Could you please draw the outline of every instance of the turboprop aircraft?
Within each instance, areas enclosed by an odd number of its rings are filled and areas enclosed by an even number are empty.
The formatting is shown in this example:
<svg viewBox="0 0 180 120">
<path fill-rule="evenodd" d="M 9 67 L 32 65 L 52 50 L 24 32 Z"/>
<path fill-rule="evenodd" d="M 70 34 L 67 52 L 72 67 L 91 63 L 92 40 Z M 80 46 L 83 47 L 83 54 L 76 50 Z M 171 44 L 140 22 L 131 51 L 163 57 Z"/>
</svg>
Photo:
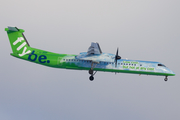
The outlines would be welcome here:
<svg viewBox="0 0 180 120">
<path fill-rule="evenodd" d="M 118 48 L 116 54 L 104 53 L 102 51 L 98 43 L 94 43 L 92 42 L 90 47 L 89 47 L 87 52 L 83 52 L 78 55 L 64 54 L 60 54 L 34 48 L 30 47 L 30 46 L 23 33 L 24 31 L 23 29 L 19 29 L 16 27 L 9 27 L 4 29 L 7 31 L 7 32 L 11 46 L 13 53 L 11 53 L 12 56 L 32 62 L 43 65 L 56 68 L 70 69 L 79 70 L 88 70 L 88 71 L 90 75 L 89 79 L 92 81 L 94 80 L 94 75 L 95 75 L 97 71 L 111 72 L 120 73 L 128 73 L 137 74 L 152 75 L 165 76 L 165 81 L 169 80 L 168 79 L 168 76 L 175 76 L 175 73 L 160 62 L 145 61 L 137 60 L 133 60 L 121 59 L 121 58 L 118 54 Z"/>
</svg>

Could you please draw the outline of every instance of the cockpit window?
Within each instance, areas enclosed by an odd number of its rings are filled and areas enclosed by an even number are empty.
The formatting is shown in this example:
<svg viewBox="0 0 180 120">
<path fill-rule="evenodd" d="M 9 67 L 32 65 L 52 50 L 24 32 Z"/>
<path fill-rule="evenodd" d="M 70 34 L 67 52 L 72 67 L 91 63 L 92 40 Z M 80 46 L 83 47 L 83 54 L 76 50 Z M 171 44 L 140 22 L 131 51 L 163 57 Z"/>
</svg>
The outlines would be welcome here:
<svg viewBox="0 0 180 120">
<path fill-rule="evenodd" d="M 161 66 L 166 67 L 166 66 L 162 64 L 158 64 L 158 66 Z"/>
</svg>

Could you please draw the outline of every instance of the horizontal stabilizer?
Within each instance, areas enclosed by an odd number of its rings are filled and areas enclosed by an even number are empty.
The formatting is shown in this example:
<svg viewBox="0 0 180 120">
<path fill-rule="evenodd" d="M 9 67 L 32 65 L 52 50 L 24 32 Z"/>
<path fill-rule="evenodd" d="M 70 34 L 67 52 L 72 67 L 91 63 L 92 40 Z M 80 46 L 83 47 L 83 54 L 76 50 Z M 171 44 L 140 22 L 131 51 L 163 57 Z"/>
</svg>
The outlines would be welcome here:
<svg viewBox="0 0 180 120">
<path fill-rule="evenodd" d="M 15 27 L 9 27 L 7 28 L 11 31 L 20 31 Z"/>
</svg>

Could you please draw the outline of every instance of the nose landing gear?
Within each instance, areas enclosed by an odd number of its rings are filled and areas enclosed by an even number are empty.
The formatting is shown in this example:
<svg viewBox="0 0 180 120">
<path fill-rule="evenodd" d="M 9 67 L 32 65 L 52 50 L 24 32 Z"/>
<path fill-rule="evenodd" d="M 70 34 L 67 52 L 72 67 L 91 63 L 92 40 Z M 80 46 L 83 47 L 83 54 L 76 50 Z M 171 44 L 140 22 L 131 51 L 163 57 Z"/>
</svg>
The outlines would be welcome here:
<svg viewBox="0 0 180 120">
<path fill-rule="evenodd" d="M 167 77 L 169 76 L 165 76 L 164 81 L 167 81 L 169 79 Z"/>
</svg>

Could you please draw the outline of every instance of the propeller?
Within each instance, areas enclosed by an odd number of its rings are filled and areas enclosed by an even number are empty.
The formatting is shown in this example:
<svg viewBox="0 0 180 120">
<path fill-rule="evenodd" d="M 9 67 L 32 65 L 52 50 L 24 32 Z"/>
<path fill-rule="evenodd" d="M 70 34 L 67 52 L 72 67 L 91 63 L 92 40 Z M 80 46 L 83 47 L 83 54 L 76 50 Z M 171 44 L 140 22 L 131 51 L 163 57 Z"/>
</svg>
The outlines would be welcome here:
<svg viewBox="0 0 180 120">
<path fill-rule="evenodd" d="M 117 48 L 117 50 L 115 58 L 115 67 L 117 67 L 117 60 L 122 58 L 118 55 L 119 48 Z"/>
</svg>

